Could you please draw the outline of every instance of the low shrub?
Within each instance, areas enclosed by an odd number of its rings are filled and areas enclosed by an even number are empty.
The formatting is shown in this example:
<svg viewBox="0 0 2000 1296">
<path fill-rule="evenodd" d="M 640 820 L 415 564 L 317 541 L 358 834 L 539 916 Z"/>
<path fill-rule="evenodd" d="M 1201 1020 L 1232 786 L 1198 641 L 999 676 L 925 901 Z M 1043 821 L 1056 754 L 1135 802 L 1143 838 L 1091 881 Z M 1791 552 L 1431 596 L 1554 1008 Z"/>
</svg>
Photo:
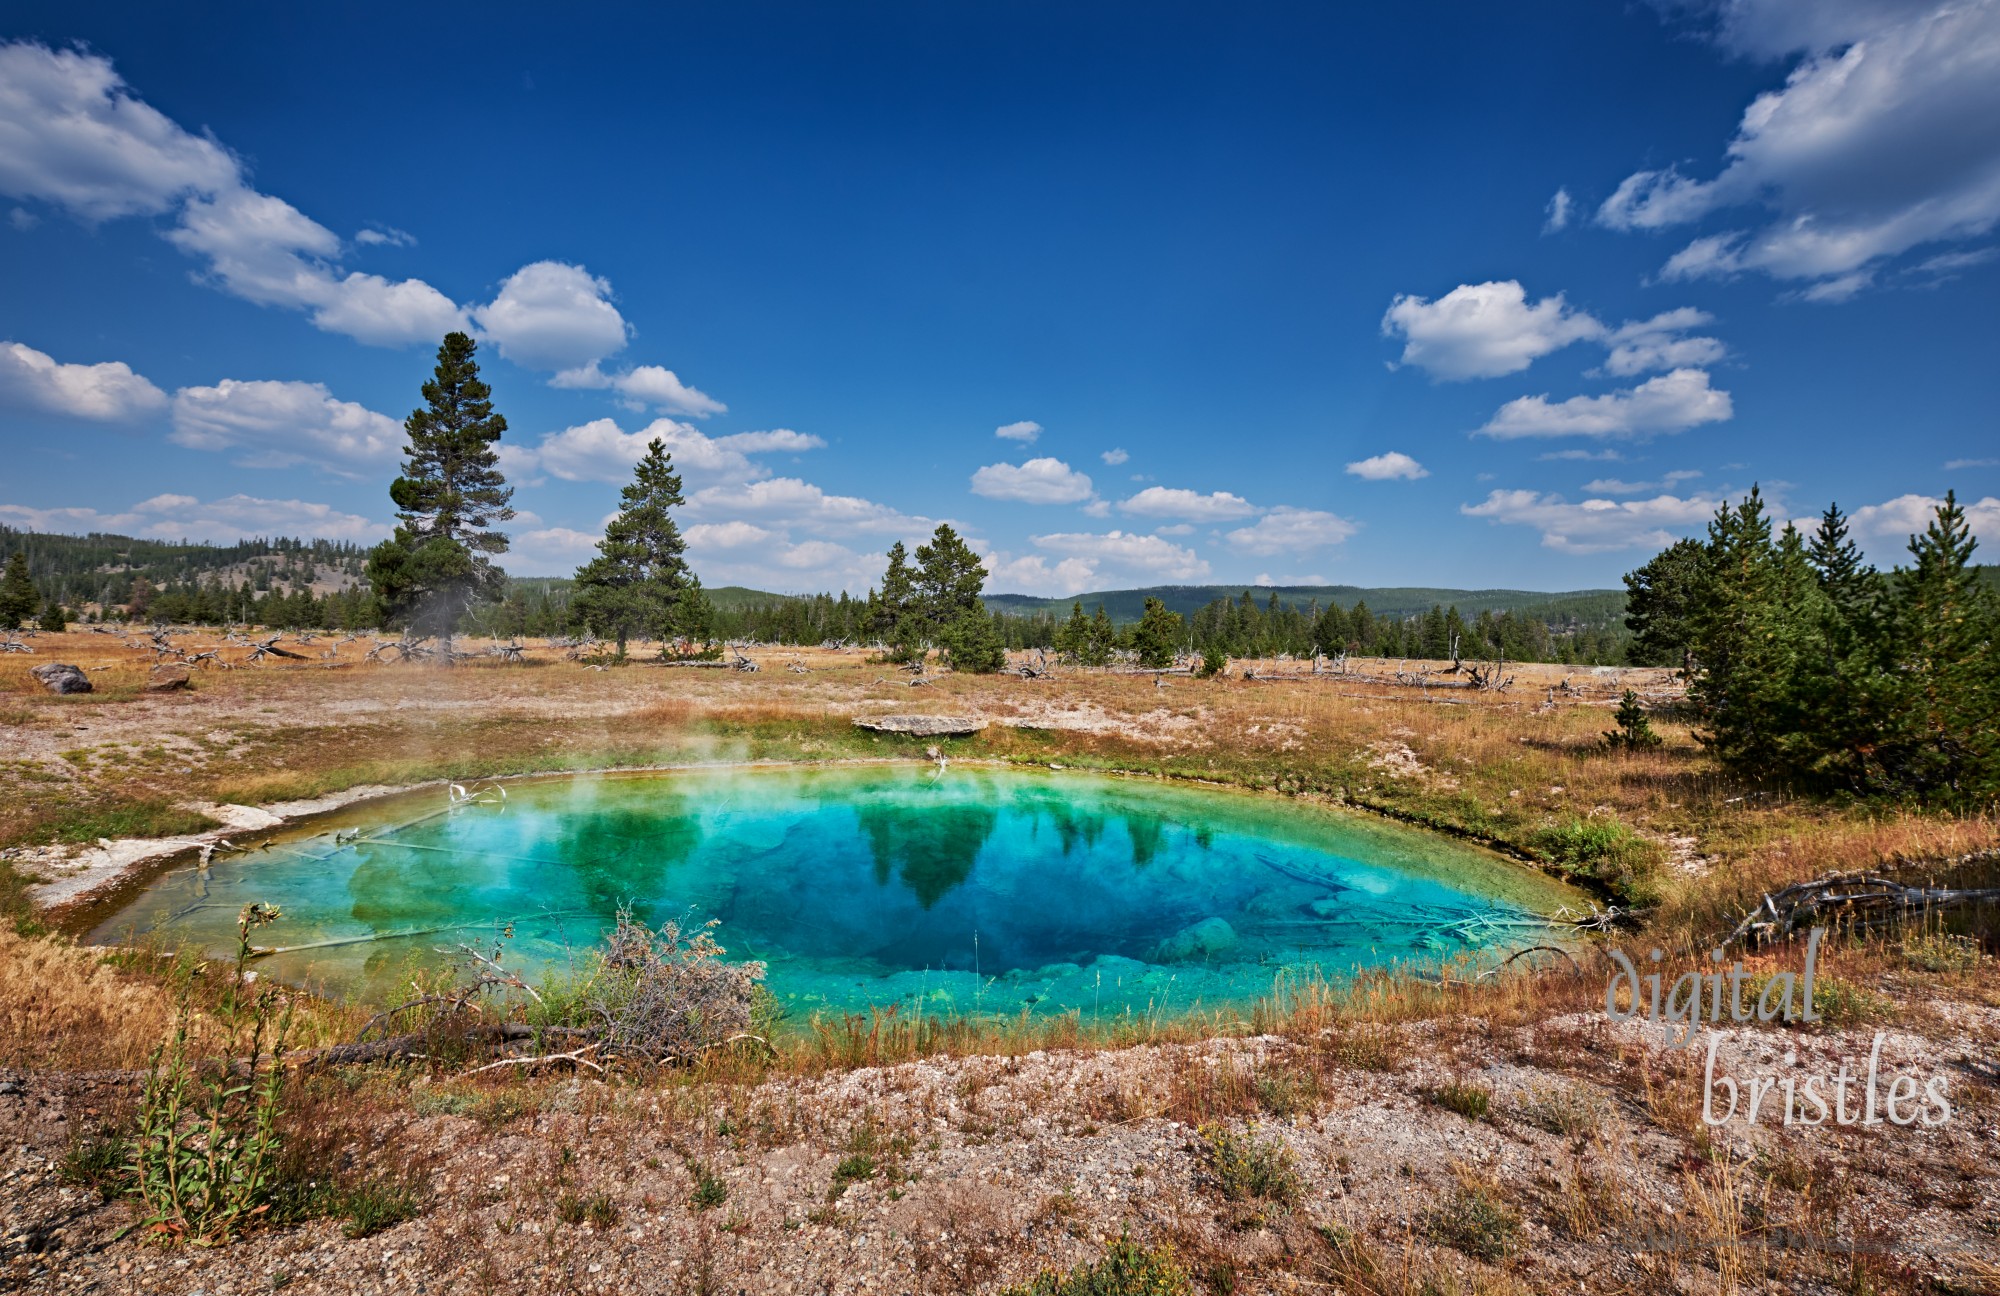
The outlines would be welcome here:
<svg viewBox="0 0 2000 1296">
<path fill-rule="evenodd" d="M 1539 1084 L 1530 1088 L 1520 1101 L 1519 1114 L 1528 1124 L 1565 1137 L 1592 1132 L 1601 1124 L 1604 1116 L 1604 1103 L 1594 1092 L 1579 1086 L 1560 1084 Z"/>
<path fill-rule="evenodd" d="M 1214 1125 L 1201 1128 L 1215 1184 L 1226 1199 L 1233 1201 L 1264 1201 L 1287 1207 L 1304 1196 L 1304 1186 L 1291 1151 L 1281 1140 L 1260 1138 L 1254 1125 L 1240 1135 Z"/>
<path fill-rule="evenodd" d="M 1434 1240 L 1451 1246 L 1474 1258 L 1487 1261 L 1499 1260 L 1511 1251 L 1521 1228 L 1521 1216 L 1506 1205 L 1497 1186 L 1488 1183 L 1460 1182 L 1430 1214 L 1427 1223 L 1429 1233 Z"/>
<path fill-rule="evenodd" d="M 1196 1290 L 1193 1280 L 1168 1248 L 1143 1248 L 1123 1236 L 1095 1263 L 1077 1266 L 1066 1275 L 1045 1271 L 1029 1283 L 1006 1288 L 1002 1296 L 1193 1296 Z"/>
<path fill-rule="evenodd" d="M 1427 1092 L 1426 1096 L 1436 1105 L 1474 1121 L 1485 1118 L 1490 1111 L 1492 1091 L 1485 1087 L 1454 1080 Z"/>
</svg>

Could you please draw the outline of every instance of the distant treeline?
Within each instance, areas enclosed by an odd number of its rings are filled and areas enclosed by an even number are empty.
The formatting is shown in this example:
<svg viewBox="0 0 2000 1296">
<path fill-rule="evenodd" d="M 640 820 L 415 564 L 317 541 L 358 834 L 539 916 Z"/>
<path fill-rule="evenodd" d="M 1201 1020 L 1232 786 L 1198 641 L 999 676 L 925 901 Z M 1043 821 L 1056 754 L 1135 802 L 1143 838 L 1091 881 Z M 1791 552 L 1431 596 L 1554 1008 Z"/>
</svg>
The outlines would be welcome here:
<svg viewBox="0 0 2000 1296">
<path fill-rule="evenodd" d="M 361 577 L 366 550 L 350 543 L 277 538 L 224 545 L 149 540 L 103 534 L 72 536 L 25 532 L 0 525 L 0 561 L 21 551 L 41 596 L 102 619 L 213 625 L 257 624 L 279 629 L 377 630 L 387 624 L 381 602 Z M 1615 665 L 1625 661 L 1630 635 L 1622 623 L 1623 608 L 1601 599 L 1553 599 L 1547 604 L 1481 612 L 1469 619 L 1448 603 L 1408 615 L 1377 614 L 1361 598 L 1350 604 L 1244 591 L 1236 598 L 1217 598 L 1185 617 L 1182 648 L 1196 654 L 1218 651 L 1228 657 L 1308 656 L 1317 651 L 1445 659 L 1457 648 L 1462 657 Z M 881 635 L 875 595 L 823 594 L 789 596 L 723 586 L 707 592 L 713 608 L 712 632 L 717 639 L 796 645 L 874 643 Z M 514 577 L 503 598 L 474 605 L 466 629 L 499 636 L 549 637 L 577 633 L 583 629 L 571 606 L 572 582 L 566 578 Z M 993 607 L 993 628 L 1009 649 L 1053 648 L 1070 609 L 1007 610 Z M 349 585 L 339 592 L 315 593 L 308 586 L 331 577 Z M 1125 637 L 1136 620 L 1111 617 Z"/>
<path fill-rule="evenodd" d="M 1605 619 L 1587 623 L 1571 612 L 1526 608 L 1501 612 L 1483 611 L 1469 621 L 1453 606 L 1435 606 L 1419 616 L 1377 616 L 1360 600 L 1350 607 L 1315 600 L 1285 601 L 1273 592 L 1261 601 L 1247 589 L 1237 599 L 1218 598 L 1184 620 L 1182 648 L 1197 655 L 1216 650 L 1228 657 L 1310 656 L 1314 652 L 1449 659 L 1455 644 L 1461 657 L 1594 664 L 1623 664 L 1631 635 L 1622 623 L 1623 607 L 1609 609 Z M 753 602 L 716 600 L 715 631 L 724 638 L 791 644 L 873 641 L 871 599 L 821 594 Z M 1024 614 L 996 610 L 992 617 L 1002 641 L 1011 649 L 1052 648 L 1067 617 L 1040 610 Z M 1113 621 L 1127 635 L 1134 623 Z"/>
<path fill-rule="evenodd" d="M 347 542 L 282 538 L 247 540 L 228 545 L 152 540 L 100 533 L 78 536 L 28 532 L 0 524 L 0 564 L 19 553 L 25 556 L 28 573 L 41 596 L 74 610 L 93 605 L 112 615 L 137 603 L 140 617 L 202 623 L 265 620 L 259 613 L 274 606 L 270 599 L 330 577 L 346 582 L 359 580 L 365 550 Z M 224 572 L 249 568 L 234 581 L 225 579 Z M 320 605 L 330 600 L 315 600 L 314 614 L 323 615 Z"/>
</svg>

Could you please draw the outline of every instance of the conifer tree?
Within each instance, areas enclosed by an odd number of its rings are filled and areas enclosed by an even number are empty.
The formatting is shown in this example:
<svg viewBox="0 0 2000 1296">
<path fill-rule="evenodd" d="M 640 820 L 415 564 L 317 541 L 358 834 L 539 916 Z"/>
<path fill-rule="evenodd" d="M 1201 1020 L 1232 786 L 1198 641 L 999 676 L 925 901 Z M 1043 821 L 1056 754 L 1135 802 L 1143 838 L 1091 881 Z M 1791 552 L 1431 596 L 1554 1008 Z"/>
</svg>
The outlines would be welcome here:
<svg viewBox="0 0 2000 1296">
<path fill-rule="evenodd" d="M 986 574 L 984 564 L 949 524 L 940 524 L 929 543 L 916 549 L 917 566 L 912 583 L 915 614 L 920 624 L 921 642 L 939 644 L 956 670 L 990 672 L 999 670 L 1005 663 L 1004 648 L 981 598 Z"/>
<path fill-rule="evenodd" d="M 25 553 L 17 549 L 8 559 L 4 573 L 0 578 L 0 629 L 11 630 L 18 629 L 24 620 L 34 614 L 41 601 L 30 574 Z"/>
<path fill-rule="evenodd" d="M 1052 644 L 1059 658 L 1074 664 L 1082 664 L 1089 642 L 1090 624 L 1083 612 L 1080 601 L 1073 603 L 1070 617 L 1055 629 Z"/>
<path fill-rule="evenodd" d="M 37 623 L 38 628 L 44 632 L 59 633 L 66 631 L 68 620 L 66 610 L 54 595 L 48 598 Z"/>
<path fill-rule="evenodd" d="M 1652 728 L 1636 692 L 1628 688 L 1623 693 L 1620 705 L 1613 716 L 1618 728 L 1605 734 L 1606 743 L 1615 750 L 1636 751 L 1660 746 L 1664 740 Z"/>
<path fill-rule="evenodd" d="M 1991 592 L 1981 588 L 1970 560 L 1977 545 L 1954 493 L 1950 491 L 1923 535 L 1910 537 L 1913 566 L 1902 574 L 1893 609 L 1895 678 L 1899 681 L 1898 767 L 1890 772 L 1919 792 L 1939 792 L 1957 799 L 1991 797 L 2000 789 L 2000 747 L 1995 731 L 2000 715 L 2000 621 Z"/>
<path fill-rule="evenodd" d="M 1327 656 L 1338 656 L 1345 650 L 1349 636 L 1349 625 L 1346 617 L 1336 603 L 1330 602 L 1314 621 L 1312 632 L 1312 647 L 1315 653 Z"/>
<path fill-rule="evenodd" d="M 491 560 L 508 549 L 508 537 L 492 527 L 515 516 L 494 448 L 508 425 L 492 408 L 490 387 L 479 378 L 475 341 L 464 332 L 447 333 L 439 349 L 433 379 L 421 387 L 426 404 L 413 411 L 404 423 L 408 441 L 403 472 L 389 490 L 401 521 L 393 537 L 370 552 L 366 574 L 392 619 L 424 633 L 449 637 L 476 598 L 500 596 L 506 576 Z"/>
<path fill-rule="evenodd" d="M 1116 628 L 1104 605 L 1100 602 L 1090 622 L 1082 664 L 1089 666 L 1103 666 L 1109 663 L 1117 645 L 1117 633 Z"/>
<path fill-rule="evenodd" d="M 1699 540 L 1683 539 L 1623 578 L 1628 590 L 1626 624 L 1635 636 L 1632 651 L 1635 660 L 1642 663 L 1675 665 L 1688 677 L 1693 671 L 1693 623 L 1706 572 L 1709 548 Z"/>
<path fill-rule="evenodd" d="M 1172 665 L 1180 643 L 1183 621 L 1180 614 L 1168 610 L 1159 598 L 1147 597 L 1141 619 L 1133 631 L 1133 643 L 1140 665 L 1158 670 Z"/>
<path fill-rule="evenodd" d="M 621 489 L 621 508 L 608 524 L 597 556 L 576 571 L 573 609 L 595 635 L 615 638 L 618 657 L 624 658 L 629 636 L 650 635 L 659 640 L 663 657 L 670 639 L 705 640 L 709 633 L 709 609 L 698 578 L 685 559 L 686 546 L 671 511 L 685 503 L 681 482 L 661 439 L 654 438 L 634 469 L 634 481 Z"/>
</svg>

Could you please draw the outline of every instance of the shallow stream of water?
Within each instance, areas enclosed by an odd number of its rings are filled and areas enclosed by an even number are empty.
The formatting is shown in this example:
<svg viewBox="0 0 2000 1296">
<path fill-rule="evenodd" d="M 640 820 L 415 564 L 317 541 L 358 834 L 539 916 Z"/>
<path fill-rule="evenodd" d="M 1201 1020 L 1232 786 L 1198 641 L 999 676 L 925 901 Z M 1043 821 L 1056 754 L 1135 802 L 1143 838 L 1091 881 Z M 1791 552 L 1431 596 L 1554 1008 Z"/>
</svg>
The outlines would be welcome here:
<svg viewBox="0 0 2000 1296">
<path fill-rule="evenodd" d="M 894 1005 L 931 1014 L 1081 1012 L 1085 1020 L 1243 1007 L 1279 987 L 1395 964 L 1498 956 L 1546 936 L 1531 921 L 1577 895 L 1529 869 L 1451 840 L 1354 815 L 1250 795 L 1064 771 L 875 766 L 838 769 L 744 769 L 579 777 L 509 783 L 506 800 L 452 806 L 435 790 L 355 807 L 256 849 L 166 873 L 92 933 L 102 943 L 145 933 L 230 953 L 240 906 L 262 900 L 285 912 L 257 941 L 287 950 L 258 963 L 266 974 L 373 1002 L 395 994 L 414 967 L 452 961 L 454 944 L 505 945 L 505 962 L 533 977 L 575 965 L 625 906 L 644 922 L 720 920 L 715 934 L 733 957 L 765 960 L 770 988 L 794 1015 Z"/>
</svg>

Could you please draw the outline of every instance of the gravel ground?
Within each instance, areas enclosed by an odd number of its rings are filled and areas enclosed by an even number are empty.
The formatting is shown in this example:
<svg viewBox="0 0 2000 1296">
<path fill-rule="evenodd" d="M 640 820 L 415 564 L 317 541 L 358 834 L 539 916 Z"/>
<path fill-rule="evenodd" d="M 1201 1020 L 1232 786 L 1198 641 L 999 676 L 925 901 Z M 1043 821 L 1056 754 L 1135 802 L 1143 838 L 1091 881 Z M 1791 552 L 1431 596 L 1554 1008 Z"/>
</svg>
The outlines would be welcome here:
<svg viewBox="0 0 2000 1296">
<path fill-rule="evenodd" d="M 913 1293 L 988 1290 L 1092 1259 L 1119 1233 L 1169 1245 L 1216 1290 L 1289 1291 L 1346 1290 L 1342 1238 L 1441 1283 L 1478 1278 L 1488 1290 L 1668 1291 L 1839 1290 L 1848 1260 L 1770 1246 L 1782 1226 L 1882 1248 L 1889 1290 L 1975 1290 L 2000 1261 L 2000 1113 L 1993 1084 L 1956 1064 L 1997 1026 L 1992 1009 L 1961 1009 L 1958 1043 L 1887 1031 L 1880 1074 L 1946 1074 L 1956 1113 L 1941 1126 L 1787 1129 L 1771 1117 L 1697 1133 L 1702 1057 L 1661 1051 L 1656 1032 L 1571 1016 L 1528 1030 L 1486 1032 L 1476 1023 L 1407 1026 L 1378 1038 L 1373 1070 L 1352 1067 L 1344 1036 L 936 1060 L 728 1087 L 565 1080 L 484 1087 L 378 1078 L 358 1092 L 367 1131 L 334 1155 L 377 1159 L 427 1183 L 420 1215 L 372 1236 L 349 1240 L 336 1220 L 257 1230 L 225 1249 L 166 1248 L 113 1237 L 136 1217 L 129 1206 L 64 1182 L 58 1166 L 74 1139 L 132 1096 L 130 1078 L 11 1074 L 0 1078 L 0 1285 L 50 1291 L 151 1293 L 560 1291 Z M 1718 1073 L 1741 1077 L 1866 1069 L 1871 1033 L 1759 1031 L 1730 1036 L 1718 1053 Z M 1218 1126 L 1285 1149 L 1299 1184 L 1295 1200 L 1230 1199 L 1203 1131 Z M 1449 1223 L 1447 1204 L 1484 1183 L 1517 1221 L 1492 1265 Z M 1662 1230 L 1713 1238 L 1717 1184 L 1733 1202 L 1737 1246 L 1648 1251 L 1638 1238 Z M 1452 1082 L 1491 1093 L 1483 1119 L 1448 1110 L 1436 1093 Z M 695 1205 L 697 1165 L 719 1180 L 726 1195 L 706 1210 Z M 1906 1286 L 1949 1274 L 1951 1287 Z"/>
</svg>

